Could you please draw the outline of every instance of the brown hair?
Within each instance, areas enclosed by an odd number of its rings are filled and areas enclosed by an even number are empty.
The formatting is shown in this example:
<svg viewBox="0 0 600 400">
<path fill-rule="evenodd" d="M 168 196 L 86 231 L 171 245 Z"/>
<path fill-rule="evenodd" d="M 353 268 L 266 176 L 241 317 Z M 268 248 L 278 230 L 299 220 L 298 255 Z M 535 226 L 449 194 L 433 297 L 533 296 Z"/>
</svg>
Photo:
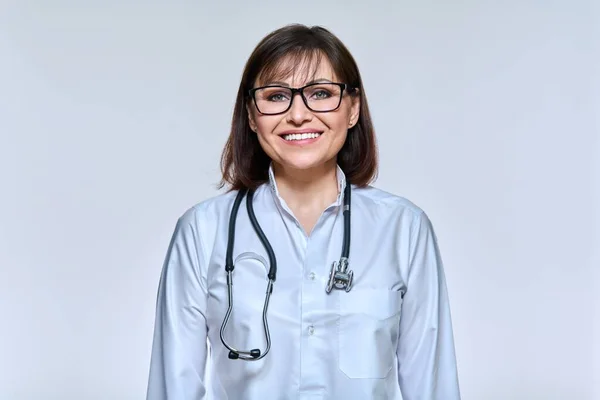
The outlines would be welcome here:
<svg viewBox="0 0 600 400">
<path fill-rule="evenodd" d="M 261 40 L 247 61 L 239 87 L 232 119 L 231 131 L 221 157 L 222 178 L 219 188 L 229 184 L 231 191 L 246 188 L 254 189 L 268 180 L 268 170 L 271 160 L 262 148 L 255 133 L 251 130 L 248 120 L 247 102 L 252 101 L 247 92 L 259 81 L 269 81 L 276 78 L 291 76 L 300 65 L 312 66 L 319 63 L 324 55 L 328 59 L 338 79 L 358 90 L 349 92 L 360 96 L 360 108 L 358 121 L 348 132 L 347 138 L 337 157 L 337 162 L 350 182 L 360 187 L 369 185 L 376 177 L 378 165 L 377 148 L 374 130 L 361 77 L 356 62 L 344 44 L 328 30 L 319 26 L 309 27 L 298 24 L 291 24 L 274 31 Z M 280 63 L 289 57 L 292 63 Z"/>
</svg>

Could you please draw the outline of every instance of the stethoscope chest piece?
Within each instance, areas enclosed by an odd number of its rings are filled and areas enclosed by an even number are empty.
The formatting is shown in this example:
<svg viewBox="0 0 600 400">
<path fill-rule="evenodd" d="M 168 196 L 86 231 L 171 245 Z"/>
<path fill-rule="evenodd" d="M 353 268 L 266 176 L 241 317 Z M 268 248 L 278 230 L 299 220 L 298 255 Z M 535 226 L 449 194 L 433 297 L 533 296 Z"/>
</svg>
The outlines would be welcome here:
<svg viewBox="0 0 600 400">
<path fill-rule="evenodd" d="M 347 292 L 351 291 L 353 280 L 353 271 L 351 270 L 348 271 L 348 260 L 345 258 L 341 258 L 339 262 L 333 262 L 332 264 L 329 281 L 325 292 L 330 293 L 333 288 L 340 290 L 344 290 Z"/>
</svg>

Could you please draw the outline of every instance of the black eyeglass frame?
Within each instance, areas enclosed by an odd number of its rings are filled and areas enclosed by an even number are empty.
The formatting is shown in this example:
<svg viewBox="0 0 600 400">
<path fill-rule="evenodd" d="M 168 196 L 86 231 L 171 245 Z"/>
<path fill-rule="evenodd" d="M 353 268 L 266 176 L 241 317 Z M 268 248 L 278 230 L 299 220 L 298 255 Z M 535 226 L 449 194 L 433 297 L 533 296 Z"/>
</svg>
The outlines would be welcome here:
<svg viewBox="0 0 600 400">
<path fill-rule="evenodd" d="M 293 103 L 296 93 L 299 93 L 306 107 L 312 112 L 321 113 L 331 112 L 337 110 L 340 106 L 344 95 L 344 91 L 351 93 L 357 88 L 346 83 L 330 82 L 315 82 L 299 88 L 292 88 L 287 86 L 277 85 L 270 85 L 253 88 L 248 91 L 248 95 L 252 98 L 254 104 L 258 112 L 263 115 L 277 115 L 285 113 L 290 109 Z M 304 89 L 314 86 L 322 85 L 325 84 L 331 84 L 339 86 L 341 91 L 340 92 L 339 102 L 335 108 L 323 111 L 319 110 L 315 110 L 310 107 L 304 93 Z M 264 113 L 259 108 L 255 96 L 256 92 L 261 89 L 265 89 L 266 88 L 282 88 L 291 91 L 291 97 L 287 108 L 282 111 L 274 113 Z"/>
</svg>

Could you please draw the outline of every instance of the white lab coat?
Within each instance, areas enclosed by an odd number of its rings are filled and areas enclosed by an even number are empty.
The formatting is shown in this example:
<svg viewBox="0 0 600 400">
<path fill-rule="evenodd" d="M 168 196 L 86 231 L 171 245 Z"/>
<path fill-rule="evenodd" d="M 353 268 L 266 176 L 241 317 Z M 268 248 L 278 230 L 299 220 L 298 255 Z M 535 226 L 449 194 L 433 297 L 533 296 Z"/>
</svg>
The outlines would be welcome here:
<svg viewBox="0 0 600 400">
<path fill-rule="evenodd" d="M 220 195 L 197 204 L 182 215 L 178 222 L 170 244 L 160 279 L 147 400 L 244 399 L 351 399 L 456 400 L 460 398 L 448 296 L 442 263 L 435 235 L 430 221 L 424 212 L 408 200 L 371 187 L 352 190 L 352 217 L 349 268 L 354 271 L 354 283 L 351 292 L 334 290 L 328 295 L 325 290 L 332 262 L 339 260 L 342 247 L 344 173 L 338 168 L 340 191 L 337 201 L 325 210 L 310 235 L 306 235 L 284 200 L 279 196 L 271 169 L 270 183 L 257 188 L 253 203 L 257 219 L 271 243 L 277 258 L 278 272 L 268 311 L 272 348 L 264 359 L 257 361 L 229 360 L 227 350 L 221 343 L 219 333 L 227 307 L 226 274 L 224 270 L 229 218 L 235 192 Z M 234 252 L 234 308 L 225 336 L 229 344 L 239 349 L 265 348 L 262 314 L 267 282 L 268 256 L 253 229 L 243 201 L 238 214 Z M 207 364 L 211 372 L 210 380 L 205 377 Z"/>
</svg>

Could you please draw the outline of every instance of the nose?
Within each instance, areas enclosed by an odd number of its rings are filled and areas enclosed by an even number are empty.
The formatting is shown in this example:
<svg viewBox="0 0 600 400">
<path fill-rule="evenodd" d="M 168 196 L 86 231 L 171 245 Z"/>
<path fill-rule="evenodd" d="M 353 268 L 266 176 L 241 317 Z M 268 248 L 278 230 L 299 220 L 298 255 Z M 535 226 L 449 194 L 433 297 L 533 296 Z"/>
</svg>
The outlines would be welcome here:
<svg viewBox="0 0 600 400">
<path fill-rule="evenodd" d="M 312 114 L 304 102 L 300 93 L 295 93 L 292 100 L 292 104 L 288 112 L 287 118 L 288 122 L 293 123 L 299 125 L 312 119 Z"/>
</svg>

